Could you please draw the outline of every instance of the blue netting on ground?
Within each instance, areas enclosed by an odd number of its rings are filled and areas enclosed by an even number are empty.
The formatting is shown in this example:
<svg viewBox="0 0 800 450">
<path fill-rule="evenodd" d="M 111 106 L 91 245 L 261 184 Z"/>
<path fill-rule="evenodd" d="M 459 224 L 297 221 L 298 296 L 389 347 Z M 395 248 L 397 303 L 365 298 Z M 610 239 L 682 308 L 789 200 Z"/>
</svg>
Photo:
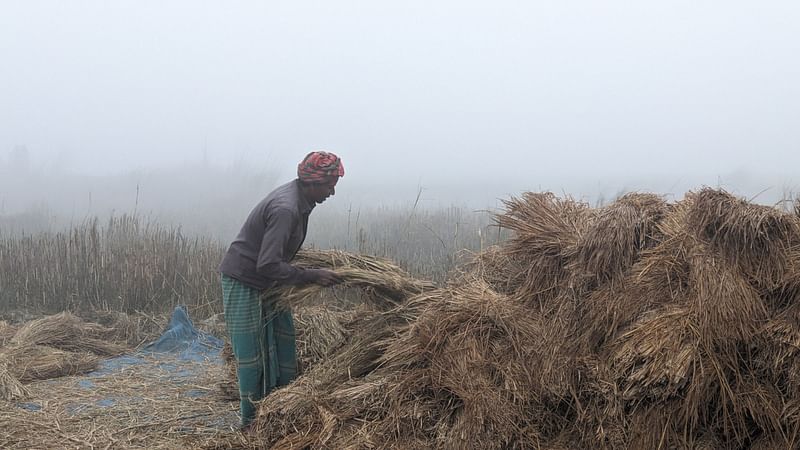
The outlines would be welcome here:
<svg viewBox="0 0 800 450">
<path fill-rule="evenodd" d="M 178 353 L 181 359 L 186 359 L 197 361 L 219 358 L 223 345 L 223 341 L 211 335 L 198 331 L 193 325 L 185 306 L 178 306 L 173 313 L 167 329 L 160 338 L 144 347 L 142 351 L 154 353 L 169 352 Z"/>
</svg>

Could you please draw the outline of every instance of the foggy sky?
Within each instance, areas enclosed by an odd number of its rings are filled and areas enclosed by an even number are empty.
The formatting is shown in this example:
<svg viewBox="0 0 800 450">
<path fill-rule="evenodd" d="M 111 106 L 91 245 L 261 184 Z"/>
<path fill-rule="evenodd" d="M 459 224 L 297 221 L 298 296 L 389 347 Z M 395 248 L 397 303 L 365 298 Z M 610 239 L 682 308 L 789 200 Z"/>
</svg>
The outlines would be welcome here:
<svg viewBox="0 0 800 450">
<path fill-rule="evenodd" d="M 243 163 L 287 177 L 298 160 L 312 149 L 328 149 L 343 156 L 350 185 L 445 185 L 494 186 L 498 193 L 542 187 L 555 190 L 578 183 L 616 189 L 646 184 L 657 177 L 664 189 L 684 183 L 716 184 L 721 177 L 749 179 L 754 188 L 796 183 L 800 147 L 800 1 L 564 1 L 226 1 L 3 1 L 0 5 L 0 162 L 18 145 L 25 145 L 37 167 L 91 174 L 125 172 L 208 160 L 216 164 Z"/>
</svg>

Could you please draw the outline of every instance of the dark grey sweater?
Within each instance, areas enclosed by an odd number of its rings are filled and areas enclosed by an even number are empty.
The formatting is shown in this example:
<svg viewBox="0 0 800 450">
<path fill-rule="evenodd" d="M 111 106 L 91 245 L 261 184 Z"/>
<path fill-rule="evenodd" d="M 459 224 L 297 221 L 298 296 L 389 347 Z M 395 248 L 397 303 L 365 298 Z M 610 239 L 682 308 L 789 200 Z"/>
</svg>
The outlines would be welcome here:
<svg viewBox="0 0 800 450">
<path fill-rule="evenodd" d="M 236 238 L 229 247 L 219 267 L 219 271 L 251 287 L 262 290 L 281 284 L 301 284 L 307 282 L 305 270 L 290 264 L 305 239 L 309 215 L 314 207 L 303 197 L 298 179 L 296 179 L 277 188 L 255 206 L 249 215 Z"/>
</svg>

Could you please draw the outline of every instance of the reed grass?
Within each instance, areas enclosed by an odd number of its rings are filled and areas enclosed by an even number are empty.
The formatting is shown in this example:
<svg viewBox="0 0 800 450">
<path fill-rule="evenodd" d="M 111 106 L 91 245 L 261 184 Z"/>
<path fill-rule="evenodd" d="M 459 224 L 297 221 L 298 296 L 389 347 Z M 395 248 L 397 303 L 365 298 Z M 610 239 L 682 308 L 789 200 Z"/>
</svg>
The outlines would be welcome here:
<svg viewBox="0 0 800 450">
<path fill-rule="evenodd" d="M 196 313 L 208 315 L 220 309 L 217 267 L 224 248 L 214 241 L 200 238 L 187 238 L 177 229 L 144 222 L 135 216 L 124 215 L 110 219 L 105 225 L 94 219 L 61 232 L 26 235 L 0 236 L 0 304 L 5 309 L 24 309 L 42 312 L 110 310 L 123 311 L 169 311 L 177 304 L 188 304 Z"/>
</svg>

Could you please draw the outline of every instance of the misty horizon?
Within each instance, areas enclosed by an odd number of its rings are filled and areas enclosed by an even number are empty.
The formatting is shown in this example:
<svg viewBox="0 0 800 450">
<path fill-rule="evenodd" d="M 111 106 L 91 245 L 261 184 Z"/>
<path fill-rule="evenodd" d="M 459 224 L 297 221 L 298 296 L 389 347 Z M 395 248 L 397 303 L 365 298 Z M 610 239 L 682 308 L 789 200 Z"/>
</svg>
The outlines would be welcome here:
<svg viewBox="0 0 800 450">
<path fill-rule="evenodd" d="M 389 5 L 353 0 L 333 4 L 244 2 L 228 5 L 180 0 L 163 3 L 80 1 L 66 3 L 45 0 L 4 3 L 0 20 L 0 162 L 0 214 L 17 214 L 40 208 L 75 217 L 129 211 L 168 215 L 180 210 L 231 208 L 223 213 L 240 218 L 274 186 L 294 177 L 294 166 L 310 150 L 325 149 L 342 156 L 347 172 L 334 199 L 320 209 L 396 206 L 491 208 L 524 191 L 551 191 L 597 204 L 626 191 L 648 191 L 678 200 L 686 191 L 712 185 L 764 204 L 774 204 L 799 191 L 797 173 L 800 157 L 800 36 L 800 4 L 786 0 L 762 4 L 740 1 L 646 3 L 610 2 L 411 2 Z"/>
</svg>

